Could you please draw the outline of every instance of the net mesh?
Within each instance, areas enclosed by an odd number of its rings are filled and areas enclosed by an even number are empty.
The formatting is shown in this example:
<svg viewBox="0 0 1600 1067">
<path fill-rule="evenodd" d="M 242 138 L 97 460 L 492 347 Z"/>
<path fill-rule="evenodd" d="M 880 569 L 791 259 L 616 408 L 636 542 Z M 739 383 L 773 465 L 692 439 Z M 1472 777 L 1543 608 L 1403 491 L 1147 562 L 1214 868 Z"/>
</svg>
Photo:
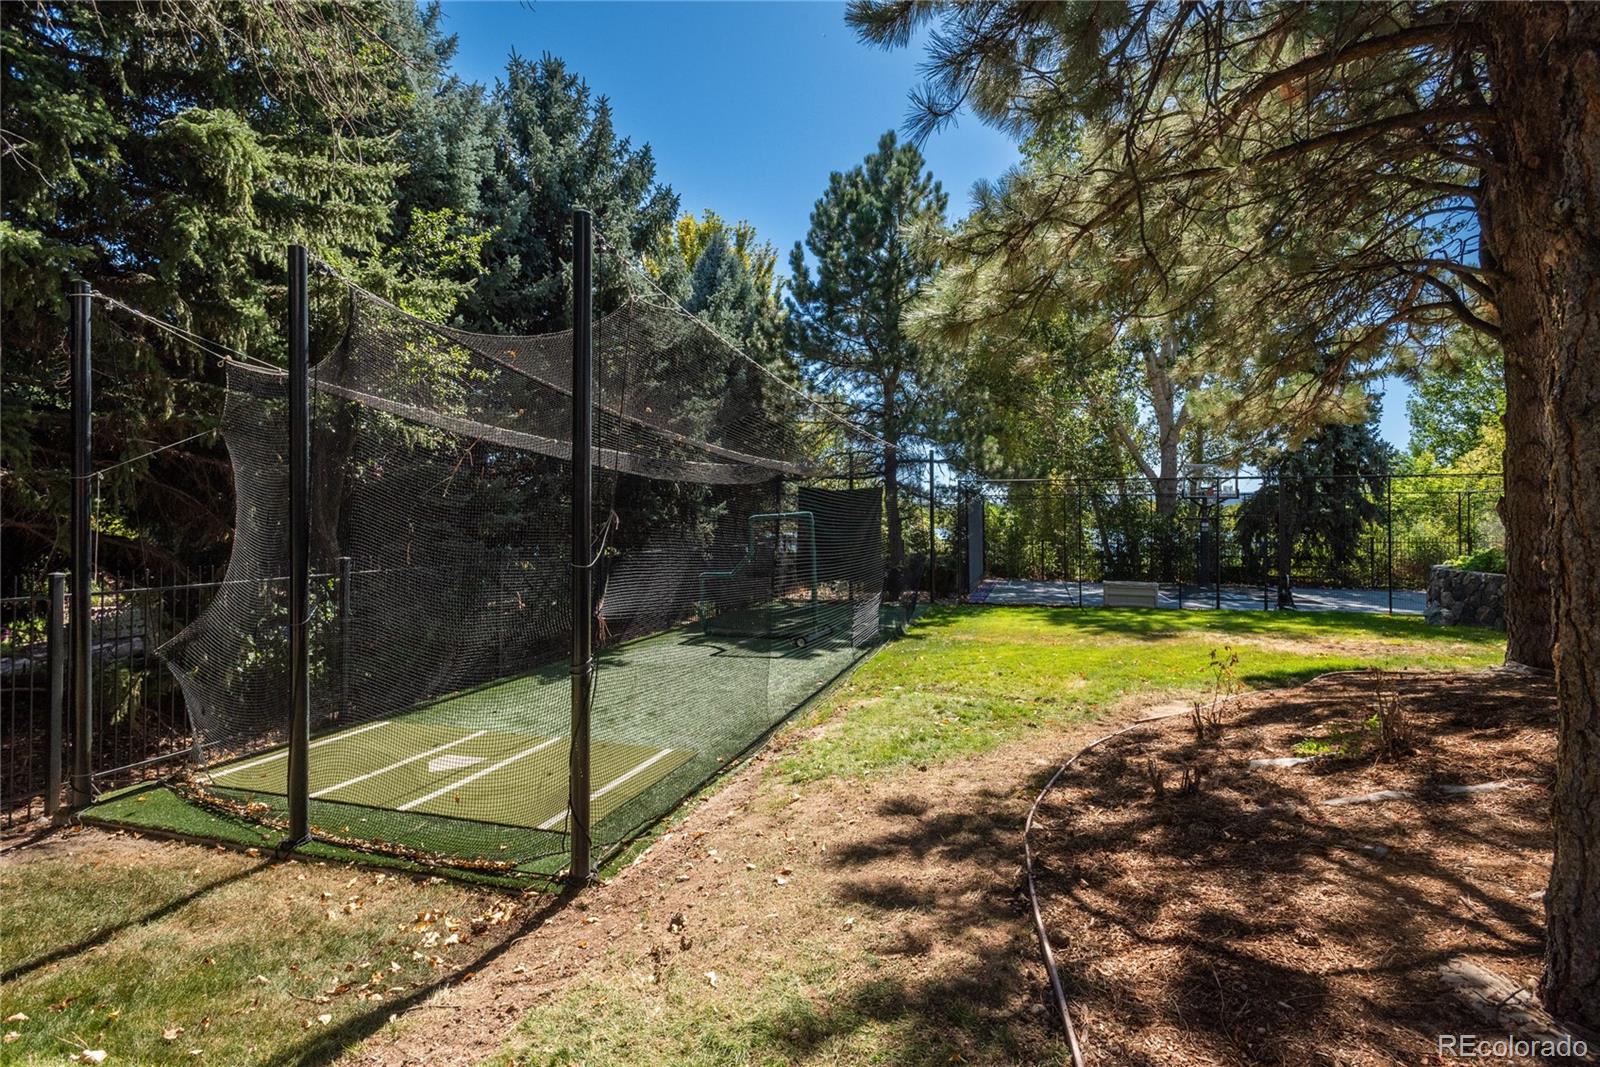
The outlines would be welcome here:
<svg viewBox="0 0 1600 1067">
<path fill-rule="evenodd" d="M 876 642 L 882 629 L 881 487 L 837 480 L 845 450 L 870 452 L 879 444 L 644 286 L 594 324 L 596 530 L 575 559 L 570 537 L 572 336 L 487 336 L 425 323 L 342 279 L 319 278 L 312 378 L 310 822 L 321 836 L 448 862 L 491 863 L 554 873 L 569 851 L 570 633 L 592 613 L 597 663 L 591 730 L 591 836 L 602 850 L 633 837 L 756 743 Z M 286 804 L 288 701 L 287 377 L 281 372 L 231 362 L 223 426 L 238 490 L 235 539 L 226 581 L 204 615 L 163 650 L 184 691 L 197 737 L 197 791 L 253 818 L 281 820 Z M 570 602 L 571 567 L 594 564 L 596 597 L 588 612 Z"/>
</svg>

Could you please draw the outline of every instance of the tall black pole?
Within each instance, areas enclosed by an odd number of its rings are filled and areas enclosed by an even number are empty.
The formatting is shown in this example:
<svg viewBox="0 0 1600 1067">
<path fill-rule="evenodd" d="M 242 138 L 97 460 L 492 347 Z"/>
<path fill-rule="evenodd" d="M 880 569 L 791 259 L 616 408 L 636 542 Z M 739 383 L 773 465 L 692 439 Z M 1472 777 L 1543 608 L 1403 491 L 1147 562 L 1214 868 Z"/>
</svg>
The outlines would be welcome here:
<svg viewBox="0 0 1600 1067">
<path fill-rule="evenodd" d="M 1393 600 L 1394 588 L 1393 565 L 1393 550 L 1394 546 L 1393 531 L 1392 486 L 1392 473 L 1386 476 L 1387 579 L 1388 615 L 1393 616 Z"/>
<path fill-rule="evenodd" d="M 593 374 L 592 327 L 592 216 L 587 210 L 573 210 L 573 325 L 571 551 L 572 646 L 571 651 L 571 706 L 569 787 L 570 881 L 574 888 L 588 883 L 591 872 L 590 803 L 590 725 L 593 667 L 592 646 L 592 572 L 590 565 L 592 530 L 592 481 L 591 458 L 593 428 L 592 388 Z"/>
<path fill-rule="evenodd" d="M 935 535 L 934 459 L 934 458 L 931 454 L 928 458 L 929 529 L 928 545 L 929 549 L 929 594 L 931 606 L 936 597 L 936 558 Z"/>
<path fill-rule="evenodd" d="M 1215 609 L 1220 610 L 1222 606 L 1221 581 L 1222 553 L 1222 516 L 1220 478 L 1214 483 L 1213 506 L 1214 577 L 1215 587 Z"/>
<path fill-rule="evenodd" d="M 289 743 L 287 763 L 287 794 L 289 813 L 289 838 L 285 845 L 291 848 L 309 839 L 309 761 L 310 709 L 308 621 L 309 617 L 310 467 L 308 266 L 306 248 L 292 244 L 288 251 L 288 398 L 289 518 L 288 541 L 289 569 L 288 595 L 289 655 Z"/>
<path fill-rule="evenodd" d="M 47 650 L 49 670 L 49 717 L 47 727 L 47 754 L 44 808 L 46 816 L 53 818 L 58 814 L 61 802 L 63 735 L 67 654 L 65 628 L 65 613 L 67 574 L 53 571 L 49 576 L 49 617 L 47 627 Z"/>
<path fill-rule="evenodd" d="M 1077 604 L 1078 608 L 1083 608 L 1083 589 L 1082 568 L 1083 564 L 1082 525 L 1082 508 L 1081 489 L 1075 485 L 1074 490 L 1075 507 L 1074 511 L 1075 517 L 1075 548 L 1074 569 L 1077 585 Z"/>
<path fill-rule="evenodd" d="M 71 697 L 73 720 L 73 752 L 71 778 L 71 803 L 74 808 L 84 807 L 92 801 L 92 779 L 91 606 L 93 561 L 91 543 L 91 431 L 92 409 L 91 325 L 92 292 L 88 282 L 79 281 L 74 284 L 69 298 L 71 330 L 71 375 L 72 455 L 70 593 Z"/>
</svg>

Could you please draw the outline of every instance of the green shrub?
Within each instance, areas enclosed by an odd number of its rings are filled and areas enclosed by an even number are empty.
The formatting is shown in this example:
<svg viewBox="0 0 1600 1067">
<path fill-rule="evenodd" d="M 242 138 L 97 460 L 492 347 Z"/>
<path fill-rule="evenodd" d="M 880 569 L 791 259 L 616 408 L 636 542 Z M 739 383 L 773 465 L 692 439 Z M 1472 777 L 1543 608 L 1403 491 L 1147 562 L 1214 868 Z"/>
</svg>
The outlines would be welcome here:
<svg viewBox="0 0 1600 1067">
<path fill-rule="evenodd" d="M 1496 547 L 1488 547 L 1447 561 L 1447 565 L 1465 570 L 1501 574 L 1506 573 L 1506 561 L 1503 549 Z"/>
</svg>

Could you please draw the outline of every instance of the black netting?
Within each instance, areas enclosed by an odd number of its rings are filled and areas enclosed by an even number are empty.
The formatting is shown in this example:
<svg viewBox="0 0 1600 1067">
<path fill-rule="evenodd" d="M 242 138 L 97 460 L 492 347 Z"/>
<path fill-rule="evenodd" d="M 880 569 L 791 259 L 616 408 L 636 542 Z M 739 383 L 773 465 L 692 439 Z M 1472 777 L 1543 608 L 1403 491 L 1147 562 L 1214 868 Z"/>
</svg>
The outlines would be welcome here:
<svg viewBox="0 0 1600 1067">
<path fill-rule="evenodd" d="M 460 861 L 492 861 L 552 872 L 564 863 L 567 841 L 572 564 L 594 561 L 597 676 L 592 714 L 592 833 L 601 846 L 620 842 L 660 817 L 839 674 L 878 639 L 882 624 L 881 487 L 849 488 L 833 479 L 846 449 L 869 452 L 875 443 L 658 296 L 634 296 L 596 322 L 595 532 L 575 561 L 569 535 L 571 336 L 493 337 L 428 325 L 351 285 L 323 280 L 324 338 L 313 373 L 310 821 L 322 836 Z M 277 820 L 287 807 L 287 384 L 283 373 L 230 363 L 224 429 L 237 479 L 235 546 L 225 585 L 207 612 L 164 650 L 188 702 L 202 756 L 197 790 L 234 811 Z"/>
</svg>

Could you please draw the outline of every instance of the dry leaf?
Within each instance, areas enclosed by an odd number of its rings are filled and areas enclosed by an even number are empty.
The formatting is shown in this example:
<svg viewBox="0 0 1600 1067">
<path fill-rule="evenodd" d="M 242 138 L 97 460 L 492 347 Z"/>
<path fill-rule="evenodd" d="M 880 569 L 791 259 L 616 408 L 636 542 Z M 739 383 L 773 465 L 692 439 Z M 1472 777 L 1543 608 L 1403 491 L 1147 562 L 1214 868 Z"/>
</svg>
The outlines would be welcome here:
<svg viewBox="0 0 1600 1067">
<path fill-rule="evenodd" d="M 162 1034 L 163 1040 L 170 1042 L 176 1040 L 178 1036 L 184 1033 L 184 1028 L 180 1026 L 164 1029 Z"/>
<path fill-rule="evenodd" d="M 718 976 L 714 970 L 704 973 L 707 980 L 712 987 L 716 987 L 718 983 Z"/>
<path fill-rule="evenodd" d="M 29 1016 L 21 1012 L 17 1012 L 10 1016 L 4 1021 L 9 1022 L 20 1022 L 29 1021 Z"/>
</svg>

